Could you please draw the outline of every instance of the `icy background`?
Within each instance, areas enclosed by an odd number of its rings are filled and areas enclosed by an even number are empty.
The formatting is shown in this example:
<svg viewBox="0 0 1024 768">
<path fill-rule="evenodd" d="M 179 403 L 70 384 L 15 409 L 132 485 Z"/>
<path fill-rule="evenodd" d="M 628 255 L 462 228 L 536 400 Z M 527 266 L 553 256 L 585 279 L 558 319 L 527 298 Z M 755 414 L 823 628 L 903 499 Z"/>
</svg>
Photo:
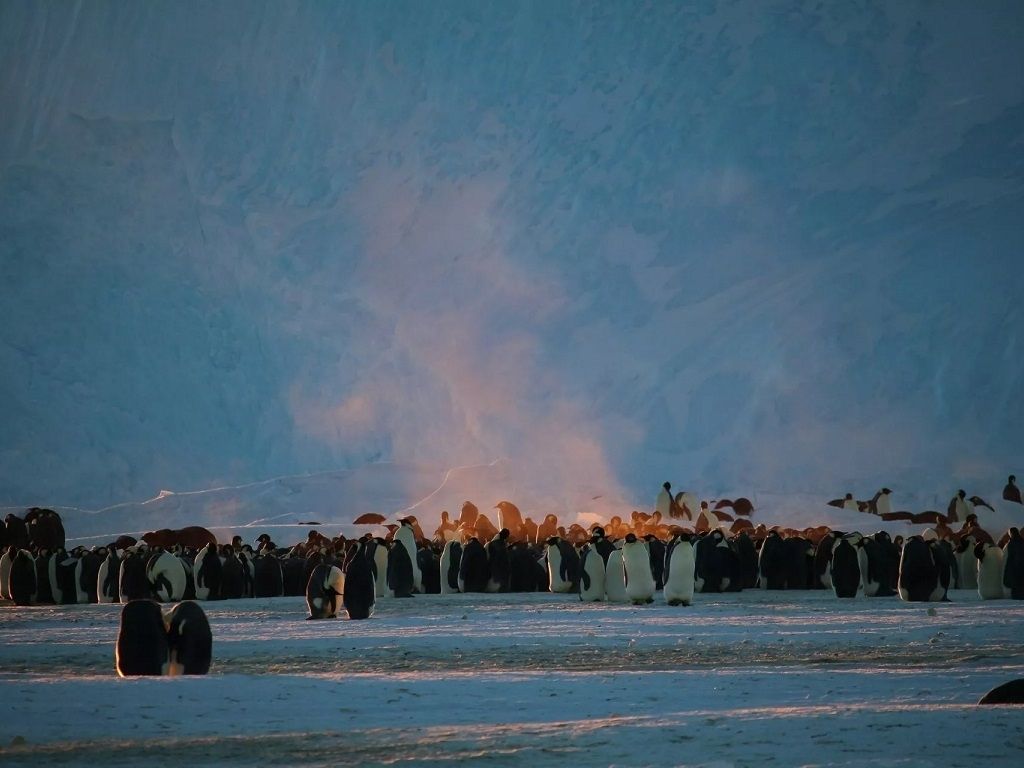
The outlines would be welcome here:
<svg viewBox="0 0 1024 768">
<path fill-rule="evenodd" d="M 649 500 L 665 478 L 708 495 L 729 491 L 867 496 L 880 486 L 928 491 L 945 502 L 958 486 L 996 495 L 1010 470 L 1024 476 L 1024 281 L 1020 270 L 1024 228 L 1024 7 L 1017 1 L 968 3 L 617 2 L 69 3 L 4 0 L 0 19 L 0 504 L 66 504 L 93 508 L 157 494 L 393 462 L 431 469 L 429 482 L 411 469 L 403 498 L 430 491 L 447 468 L 501 462 L 538 496 Z"/>
</svg>

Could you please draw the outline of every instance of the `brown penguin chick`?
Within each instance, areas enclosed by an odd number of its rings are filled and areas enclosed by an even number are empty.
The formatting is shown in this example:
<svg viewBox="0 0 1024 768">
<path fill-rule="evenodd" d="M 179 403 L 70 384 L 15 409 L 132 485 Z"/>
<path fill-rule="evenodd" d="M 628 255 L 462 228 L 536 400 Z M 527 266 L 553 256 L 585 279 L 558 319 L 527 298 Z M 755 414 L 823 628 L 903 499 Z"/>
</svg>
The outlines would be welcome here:
<svg viewBox="0 0 1024 768">
<path fill-rule="evenodd" d="M 490 542 L 499 532 L 497 527 L 489 520 L 487 516 L 483 514 L 479 514 L 475 520 L 474 529 L 477 537 L 484 543 Z"/>
<path fill-rule="evenodd" d="M 493 507 L 499 511 L 499 528 L 508 529 L 513 540 L 522 540 L 523 518 L 521 512 L 515 504 L 504 500 L 499 502 Z"/>
<path fill-rule="evenodd" d="M 558 523 L 557 517 L 553 514 L 547 514 L 543 522 L 538 526 L 537 537 L 537 542 L 545 542 L 552 537 L 557 535 Z"/>
<path fill-rule="evenodd" d="M 466 525 L 467 523 L 471 526 L 474 525 L 479 515 L 479 510 L 472 502 L 467 500 L 463 504 L 461 509 L 459 521 L 460 525 Z"/>
<path fill-rule="evenodd" d="M 440 523 L 435 531 L 433 540 L 439 543 L 445 543 L 447 540 L 447 533 L 457 531 L 458 526 L 450 520 L 448 510 L 442 510 Z"/>
</svg>

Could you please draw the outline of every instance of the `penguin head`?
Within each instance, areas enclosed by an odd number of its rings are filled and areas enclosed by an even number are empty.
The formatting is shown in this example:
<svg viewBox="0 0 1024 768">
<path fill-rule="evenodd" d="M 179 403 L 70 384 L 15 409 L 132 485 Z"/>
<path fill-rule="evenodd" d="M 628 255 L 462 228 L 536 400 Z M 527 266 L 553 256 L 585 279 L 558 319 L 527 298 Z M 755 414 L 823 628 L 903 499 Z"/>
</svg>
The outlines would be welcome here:
<svg viewBox="0 0 1024 768">
<path fill-rule="evenodd" d="M 1015 475 L 1009 475 L 1008 481 L 1011 486 L 1015 483 Z"/>
<path fill-rule="evenodd" d="M 959 489 L 957 493 L 958 497 L 962 499 L 964 499 L 966 495 L 966 494 L 965 490 L 961 489 Z"/>
<path fill-rule="evenodd" d="M 605 537 L 605 532 L 604 528 L 600 526 L 596 526 L 592 531 L 591 541 L 599 540 Z"/>
<path fill-rule="evenodd" d="M 671 490 L 671 483 L 667 481 L 665 482 L 664 482 L 662 488 L 663 486 L 664 490 L 669 491 Z"/>
<path fill-rule="evenodd" d="M 510 532 L 508 528 L 504 528 L 499 531 L 498 536 L 501 540 L 506 541 L 510 536 Z"/>
<path fill-rule="evenodd" d="M 628 543 L 634 543 L 638 540 L 635 534 L 631 532 L 626 535 L 625 540 Z"/>
</svg>

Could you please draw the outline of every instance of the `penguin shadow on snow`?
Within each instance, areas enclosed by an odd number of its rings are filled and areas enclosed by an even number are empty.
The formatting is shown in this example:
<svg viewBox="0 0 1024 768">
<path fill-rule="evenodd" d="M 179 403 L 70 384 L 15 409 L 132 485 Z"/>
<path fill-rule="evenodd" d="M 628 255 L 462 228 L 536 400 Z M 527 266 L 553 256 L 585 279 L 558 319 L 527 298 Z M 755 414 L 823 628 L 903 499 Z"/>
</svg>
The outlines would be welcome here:
<svg viewBox="0 0 1024 768">
<path fill-rule="evenodd" d="M 120 677 L 202 675 L 209 671 L 212 658 L 212 633 L 205 613 L 198 603 L 190 601 L 178 603 L 165 613 L 157 602 L 146 598 L 127 602 L 122 610 L 115 652 L 116 671 Z"/>
</svg>

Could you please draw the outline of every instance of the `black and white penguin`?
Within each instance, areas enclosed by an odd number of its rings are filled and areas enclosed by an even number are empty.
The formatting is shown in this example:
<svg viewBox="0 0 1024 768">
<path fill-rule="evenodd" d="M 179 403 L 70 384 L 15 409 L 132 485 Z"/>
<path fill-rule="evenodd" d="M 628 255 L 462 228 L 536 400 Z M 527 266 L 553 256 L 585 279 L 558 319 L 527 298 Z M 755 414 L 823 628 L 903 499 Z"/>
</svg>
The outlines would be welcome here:
<svg viewBox="0 0 1024 768">
<path fill-rule="evenodd" d="M 730 574 L 732 570 L 730 561 L 735 557 L 729 548 L 722 532 L 718 528 L 710 531 L 700 538 L 694 547 L 695 551 L 695 591 L 703 593 L 717 593 L 727 591 L 731 583 Z"/>
<path fill-rule="evenodd" d="M 154 601 L 146 599 L 128 601 L 122 608 L 115 653 L 115 662 L 118 675 L 122 677 L 139 676 L 159 676 L 167 673 L 169 666 L 169 646 L 164 619 L 160 606 Z"/>
<path fill-rule="evenodd" d="M 957 561 L 957 581 L 956 588 L 961 589 L 977 589 L 977 561 L 974 553 L 974 549 L 978 542 L 974 535 L 968 533 L 963 535 L 955 548 L 955 554 Z"/>
<path fill-rule="evenodd" d="M 830 566 L 830 577 L 834 593 L 837 598 L 855 598 L 861 588 L 861 566 L 857 551 L 861 536 L 856 533 L 851 533 L 838 540 L 833 548 Z"/>
<path fill-rule="evenodd" d="M 861 583 L 866 597 L 888 597 L 896 594 L 893 585 L 895 578 L 895 570 L 885 543 L 888 539 L 888 535 L 883 531 L 873 537 L 864 537 L 859 543 L 858 557 L 861 570 Z M 880 542 L 879 536 L 884 537 Z"/>
<path fill-rule="evenodd" d="M 255 572 L 253 592 L 255 597 L 260 598 L 284 596 L 283 572 L 279 559 L 271 554 L 255 555 L 253 562 Z"/>
<path fill-rule="evenodd" d="M 119 601 L 118 582 L 121 560 L 115 548 L 111 546 L 106 549 L 106 553 L 97 575 L 97 601 L 102 604 L 111 604 Z"/>
<path fill-rule="evenodd" d="M 412 568 L 412 592 L 423 593 L 422 574 L 418 562 L 416 537 L 412 522 L 409 518 L 402 518 L 399 528 L 395 531 L 393 544 L 402 546 L 406 549 Z"/>
<path fill-rule="evenodd" d="M 244 543 L 236 552 L 236 556 L 241 564 L 242 582 L 242 598 L 251 598 L 255 596 L 255 555 L 250 545 Z"/>
<path fill-rule="evenodd" d="M 1018 528 L 1013 527 L 1009 529 L 1009 537 L 1002 549 L 1003 553 L 1003 586 L 1008 597 L 1015 600 L 1024 599 L 1024 541 Z"/>
<path fill-rule="evenodd" d="M 372 554 L 372 559 L 376 588 L 376 598 L 382 598 L 388 594 L 387 569 L 389 554 L 389 549 L 384 539 L 376 536 L 371 543 L 370 550 Z"/>
<path fill-rule="evenodd" d="M 584 545 L 581 552 L 580 588 L 579 592 L 581 601 L 588 602 L 596 602 L 605 600 L 605 561 L 593 545 Z"/>
<path fill-rule="evenodd" d="M 16 552 L 12 559 L 10 574 L 10 590 L 11 598 L 16 605 L 25 606 L 34 604 L 36 600 L 37 585 L 35 561 L 28 550 L 21 549 Z"/>
<path fill-rule="evenodd" d="M 635 605 L 647 604 L 652 602 L 655 591 L 655 583 L 650 564 L 650 554 L 645 542 L 638 539 L 634 534 L 630 533 L 625 538 L 622 549 L 622 554 L 625 571 L 625 586 L 627 599 Z"/>
<path fill-rule="evenodd" d="M 783 539 L 786 553 L 786 589 L 808 589 L 812 587 L 813 579 L 812 575 L 813 571 L 814 549 L 810 541 L 802 536 L 793 536 Z"/>
<path fill-rule="evenodd" d="M 837 541 L 844 535 L 839 531 L 829 531 L 819 542 L 815 549 L 814 560 L 814 570 L 812 582 L 814 588 L 832 589 L 830 570 L 832 551 Z"/>
<path fill-rule="evenodd" d="M 671 491 L 671 483 L 666 481 L 659 492 L 655 504 L 655 511 L 660 512 L 663 519 L 668 519 L 671 515 L 674 505 L 674 500 Z"/>
<path fill-rule="evenodd" d="M 610 553 L 606 565 L 606 572 L 605 585 L 606 597 L 609 602 L 625 603 L 629 601 L 626 590 L 625 571 L 623 557 L 621 549 L 617 548 Z"/>
<path fill-rule="evenodd" d="M 22 549 L 29 550 L 31 543 L 26 523 L 22 518 L 10 512 L 5 518 L 7 541 L 7 547 L 14 547 L 18 550 Z"/>
<path fill-rule="evenodd" d="M 695 572 L 695 555 L 690 536 L 686 534 L 675 534 L 666 548 L 664 574 L 664 597 L 669 606 L 687 606 L 691 605 L 695 588 L 694 576 Z"/>
<path fill-rule="evenodd" d="M 119 602 L 126 604 L 133 600 L 152 599 L 152 589 L 146 574 L 146 554 L 144 549 L 140 548 L 133 551 L 126 551 L 125 556 L 121 561 L 120 566 L 118 586 Z"/>
<path fill-rule="evenodd" d="M 649 552 L 652 575 L 655 581 L 655 587 L 656 591 L 663 589 L 664 583 L 665 550 L 665 546 L 662 541 L 652 534 L 648 534 L 643 537 Z"/>
<path fill-rule="evenodd" d="M 392 597 L 401 598 L 411 597 L 415 589 L 415 576 L 413 557 L 416 550 L 413 548 L 411 557 L 410 550 L 398 540 L 397 536 L 390 546 L 387 569 L 387 580 L 389 591 Z"/>
<path fill-rule="evenodd" d="M 759 579 L 759 554 L 751 538 L 745 531 L 741 531 L 738 535 L 733 538 L 732 544 L 736 553 L 739 571 L 739 589 L 752 589 L 758 587 Z M 692 538 L 690 542 L 692 547 Z"/>
<path fill-rule="evenodd" d="M 218 554 L 216 545 L 208 543 L 197 553 L 193 566 L 193 575 L 196 599 L 205 601 L 220 599 L 221 592 L 222 563 Z"/>
<path fill-rule="evenodd" d="M 186 574 L 184 566 L 177 556 L 170 552 L 164 551 L 157 551 L 148 559 L 146 574 L 154 596 L 159 602 L 178 602 L 183 598 L 186 586 Z"/>
<path fill-rule="evenodd" d="M 75 576 L 77 592 L 78 604 L 92 604 L 98 602 L 98 573 L 104 559 L 99 553 L 92 551 L 82 552 L 77 562 Z"/>
<path fill-rule="evenodd" d="M 79 600 L 77 575 L 78 558 L 68 553 L 63 549 L 58 549 L 51 559 L 51 587 L 55 600 L 59 604 L 70 605 L 77 604 Z"/>
<path fill-rule="evenodd" d="M 979 542 L 974 549 L 974 556 L 977 562 L 976 569 L 977 589 L 981 600 L 1004 599 L 1007 595 L 1003 583 L 1003 551 L 997 546 L 984 542 Z"/>
<path fill-rule="evenodd" d="M 936 553 L 930 543 L 920 536 L 911 536 L 905 541 L 901 556 L 898 593 L 901 599 L 907 602 L 940 601 L 944 599 L 949 585 L 949 570 L 945 570 L 945 581 L 943 577 L 943 569 L 936 560 Z"/>
<path fill-rule="evenodd" d="M 422 587 L 424 594 L 440 594 L 441 589 L 440 582 L 440 564 L 439 557 L 431 546 L 426 544 L 419 547 L 417 553 L 418 562 L 422 576 Z"/>
<path fill-rule="evenodd" d="M 466 542 L 462 550 L 459 567 L 458 580 L 459 591 L 477 593 L 486 591 L 490 575 L 490 568 L 485 548 L 476 537 L 471 537 Z"/>
<path fill-rule="evenodd" d="M 350 620 L 358 620 L 368 619 L 372 614 L 376 598 L 375 581 L 373 573 L 372 554 L 368 549 L 367 542 L 362 541 L 355 552 L 346 564 L 343 601 Z"/>
<path fill-rule="evenodd" d="M 601 556 L 606 566 L 610 555 L 616 548 L 613 542 L 609 541 L 606 537 L 606 533 L 603 527 L 598 526 L 593 529 L 590 540 L 593 547 Z"/>
<path fill-rule="evenodd" d="M 462 554 L 462 546 L 457 540 L 451 540 L 446 543 L 442 552 L 439 566 L 441 587 L 441 594 L 445 595 L 459 593 L 459 570 Z"/>
<path fill-rule="evenodd" d="M 244 596 L 245 588 L 245 567 L 230 545 L 224 545 L 221 549 L 219 557 L 221 561 L 220 592 L 220 599 L 239 599 Z"/>
<path fill-rule="evenodd" d="M 17 548 L 11 545 L 7 545 L 0 556 L 0 599 L 11 599 L 10 584 L 10 576 L 14 558 L 17 553 Z"/>
<path fill-rule="evenodd" d="M 46 605 L 58 603 L 59 601 L 54 598 L 49 574 L 50 568 L 51 553 L 45 548 L 37 549 L 34 557 L 34 561 L 36 574 L 36 595 L 35 604 Z"/>
<path fill-rule="evenodd" d="M 510 588 L 511 572 L 510 561 L 507 542 L 511 532 L 504 527 L 486 546 L 489 565 L 489 576 L 487 591 L 493 593 L 508 592 Z"/>
<path fill-rule="evenodd" d="M 510 561 L 510 592 L 533 592 L 538 591 L 538 570 L 540 574 L 541 591 L 547 589 L 547 576 L 546 569 L 539 565 L 533 551 L 528 543 L 523 540 L 512 544 L 509 551 Z"/>
<path fill-rule="evenodd" d="M 759 584 L 762 589 L 773 590 L 782 590 L 787 588 L 787 548 L 782 538 L 777 531 L 771 530 L 762 543 L 759 558 Z"/>
<path fill-rule="evenodd" d="M 309 613 L 308 619 L 318 619 L 337 618 L 343 599 L 345 584 L 344 574 L 338 567 L 321 563 L 313 569 L 306 590 L 306 600 Z"/>
<path fill-rule="evenodd" d="M 573 593 L 578 592 L 579 575 L 579 558 L 572 546 L 560 537 L 556 536 L 547 540 L 546 551 L 548 562 L 549 590 L 553 593 Z"/>
<path fill-rule="evenodd" d="M 305 592 L 305 586 L 308 581 L 306 575 L 304 558 L 299 557 L 291 554 L 282 561 L 283 587 L 285 596 L 302 596 Z"/>
<path fill-rule="evenodd" d="M 1007 485 L 1004 487 L 1002 495 L 1003 500 L 1018 504 L 1022 504 L 1022 496 L 1019 487 L 1016 486 L 1015 481 L 1016 479 L 1014 475 L 1009 475 Z"/>
<path fill-rule="evenodd" d="M 168 646 L 167 674 L 172 676 L 183 675 L 203 675 L 208 673 L 212 659 L 212 633 L 206 614 L 197 602 L 185 601 L 177 604 L 170 609 L 164 619 Z"/>
</svg>

